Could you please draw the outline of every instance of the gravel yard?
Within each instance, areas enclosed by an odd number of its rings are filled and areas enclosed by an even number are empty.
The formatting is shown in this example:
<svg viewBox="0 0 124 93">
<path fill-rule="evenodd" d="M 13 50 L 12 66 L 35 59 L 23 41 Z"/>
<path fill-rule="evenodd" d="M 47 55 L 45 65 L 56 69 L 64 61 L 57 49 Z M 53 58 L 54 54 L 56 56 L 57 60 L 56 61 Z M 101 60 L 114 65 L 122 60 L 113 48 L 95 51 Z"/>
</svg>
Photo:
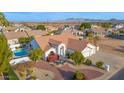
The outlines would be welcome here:
<svg viewBox="0 0 124 93">
<path fill-rule="evenodd" d="M 103 39 L 99 42 L 100 50 L 100 51 L 114 54 L 118 56 L 124 57 L 124 40 L 115 39 L 107 38 L 101 38 Z"/>
</svg>

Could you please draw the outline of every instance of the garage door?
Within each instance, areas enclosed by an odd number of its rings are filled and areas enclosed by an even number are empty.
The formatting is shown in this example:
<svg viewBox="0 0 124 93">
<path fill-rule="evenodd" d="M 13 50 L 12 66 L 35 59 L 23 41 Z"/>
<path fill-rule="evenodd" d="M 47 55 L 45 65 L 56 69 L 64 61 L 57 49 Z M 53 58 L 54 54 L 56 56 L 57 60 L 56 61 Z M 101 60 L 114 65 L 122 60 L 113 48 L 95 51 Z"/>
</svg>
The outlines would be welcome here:
<svg viewBox="0 0 124 93">
<path fill-rule="evenodd" d="M 90 55 L 90 51 L 87 51 L 83 52 L 84 57 L 89 57 Z"/>
</svg>

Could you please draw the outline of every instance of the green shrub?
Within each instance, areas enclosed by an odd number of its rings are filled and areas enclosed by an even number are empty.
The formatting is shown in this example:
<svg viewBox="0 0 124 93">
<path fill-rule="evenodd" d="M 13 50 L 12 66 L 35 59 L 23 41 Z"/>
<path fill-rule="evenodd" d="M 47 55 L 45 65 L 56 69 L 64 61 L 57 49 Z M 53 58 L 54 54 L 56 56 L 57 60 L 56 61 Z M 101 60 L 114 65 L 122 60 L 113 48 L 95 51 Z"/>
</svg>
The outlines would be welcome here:
<svg viewBox="0 0 124 93">
<path fill-rule="evenodd" d="M 39 30 L 46 30 L 46 27 L 43 25 L 37 25 L 36 29 Z"/>
<path fill-rule="evenodd" d="M 38 48 L 36 49 L 34 49 L 30 51 L 29 56 L 31 60 L 36 62 L 37 61 L 41 59 L 43 59 L 44 55 L 44 51 L 43 53 L 42 49 Z"/>
<path fill-rule="evenodd" d="M 120 30 L 119 32 L 122 33 L 124 33 L 124 30 Z"/>
<path fill-rule="evenodd" d="M 82 80 L 86 79 L 86 78 L 85 74 L 79 71 L 76 71 L 73 78 L 75 80 Z"/>
<path fill-rule="evenodd" d="M 69 58 L 70 58 L 71 54 L 72 53 L 66 52 L 66 57 Z"/>
<path fill-rule="evenodd" d="M 72 59 L 75 63 L 75 65 L 81 65 L 82 63 L 85 59 L 81 52 L 77 51 L 75 52 L 74 53 L 70 55 L 70 59 Z"/>
<path fill-rule="evenodd" d="M 96 62 L 96 67 L 101 68 L 99 69 L 104 69 L 103 64 L 104 66 L 104 62 L 101 61 L 97 61 L 99 62 Z"/>
<path fill-rule="evenodd" d="M 14 48 L 19 49 L 21 47 L 16 47 Z"/>
<path fill-rule="evenodd" d="M 23 44 L 24 43 L 28 43 L 33 40 L 33 37 L 20 37 L 22 38 L 18 38 L 19 43 Z"/>
<path fill-rule="evenodd" d="M 22 44 L 20 47 L 19 45 L 19 48 L 23 48 Z"/>
<path fill-rule="evenodd" d="M 92 65 L 92 61 L 89 59 L 85 59 L 87 60 L 83 63 L 87 65 Z"/>
</svg>

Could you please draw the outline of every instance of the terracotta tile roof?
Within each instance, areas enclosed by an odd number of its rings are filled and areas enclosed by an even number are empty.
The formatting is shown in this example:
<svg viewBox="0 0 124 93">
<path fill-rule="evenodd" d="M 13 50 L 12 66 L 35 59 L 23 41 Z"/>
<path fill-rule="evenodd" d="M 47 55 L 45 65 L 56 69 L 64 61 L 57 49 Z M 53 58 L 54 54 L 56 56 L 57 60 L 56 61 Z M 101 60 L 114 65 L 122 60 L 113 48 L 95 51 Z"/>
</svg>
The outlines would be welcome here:
<svg viewBox="0 0 124 93">
<path fill-rule="evenodd" d="M 64 34 L 66 33 L 60 35 L 46 36 L 35 36 L 35 39 L 38 44 L 43 51 L 47 51 L 45 50 L 49 49 L 54 45 L 59 45 L 60 43 L 64 43 L 65 45 L 71 49 L 74 49 L 78 51 L 79 49 L 79 51 L 83 49 L 84 49 L 84 48 L 86 45 L 87 44 L 86 41 L 80 41 L 77 37 L 73 35 L 68 33 L 69 34 Z"/>
<path fill-rule="evenodd" d="M 45 31 L 37 30 L 32 30 L 30 31 L 26 31 L 30 37 L 31 36 L 41 35 L 45 35 L 49 32 Z"/>
<path fill-rule="evenodd" d="M 6 32 L 4 33 L 5 37 L 9 40 L 13 39 L 17 39 L 21 37 L 28 37 L 26 33 L 24 32 L 16 32 L 12 31 L 10 32 Z"/>
<path fill-rule="evenodd" d="M 51 47 L 52 46 L 47 45 L 44 50 L 45 51 L 49 50 Z"/>
<path fill-rule="evenodd" d="M 58 41 L 53 39 L 49 39 L 49 43 L 48 41 L 49 45 L 50 46 L 52 47 L 57 46 L 62 43 L 62 41 Z"/>
<path fill-rule="evenodd" d="M 92 30 L 95 32 L 99 33 L 104 32 L 105 32 L 105 29 L 103 28 L 93 28 Z"/>
<path fill-rule="evenodd" d="M 48 44 L 49 38 L 45 36 L 37 35 L 39 36 L 36 36 L 34 37 L 36 41 L 40 47 L 41 49 L 45 51 L 48 46 Z M 48 47 L 48 49 L 49 49 L 49 48 Z"/>
<path fill-rule="evenodd" d="M 81 51 L 87 47 L 88 42 L 87 42 L 84 40 L 80 40 L 72 39 L 68 39 L 68 43 L 67 48 L 78 51 Z"/>
</svg>

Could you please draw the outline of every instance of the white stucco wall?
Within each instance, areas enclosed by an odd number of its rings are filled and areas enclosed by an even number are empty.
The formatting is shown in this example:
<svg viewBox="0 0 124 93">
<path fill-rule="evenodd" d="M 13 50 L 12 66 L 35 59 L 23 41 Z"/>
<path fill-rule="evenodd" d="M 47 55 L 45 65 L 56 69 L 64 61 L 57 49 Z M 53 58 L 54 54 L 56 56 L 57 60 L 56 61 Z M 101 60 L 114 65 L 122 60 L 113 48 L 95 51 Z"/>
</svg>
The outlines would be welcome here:
<svg viewBox="0 0 124 93">
<path fill-rule="evenodd" d="M 65 56 L 66 52 L 66 48 L 65 44 L 61 43 L 58 47 L 58 49 L 57 54 L 60 55 L 61 55 L 60 49 L 62 48 L 60 47 L 64 47 L 63 55 L 61 56 Z"/>
<path fill-rule="evenodd" d="M 10 39 L 12 40 L 8 40 L 9 49 L 10 47 L 12 51 L 16 50 L 16 47 L 18 47 L 22 44 L 19 44 L 18 39 Z"/>
<path fill-rule="evenodd" d="M 17 65 L 15 64 L 23 63 L 31 61 L 32 60 L 28 57 L 21 57 L 23 58 L 13 59 L 9 62 L 11 66 L 12 65 Z"/>
<path fill-rule="evenodd" d="M 81 52 L 84 56 L 84 57 L 88 57 L 96 53 L 96 47 L 94 45 L 88 44 L 86 48 Z"/>
<path fill-rule="evenodd" d="M 96 53 L 96 51 L 100 50 L 96 48 L 98 47 L 95 47 L 95 46 L 91 44 L 87 44 L 87 47 L 83 50 L 81 52 L 84 57 L 88 57 Z M 70 53 L 74 53 L 75 51 L 71 49 L 67 49 L 66 51 Z"/>
<path fill-rule="evenodd" d="M 8 46 L 10 47 L 12 51 L 16 50 L 16 47 L 18 47 L 22 44 L 16 44 Z"/>
<path fill-rule="evenodd" d="M 52 50 L 55 54 L 56 53 L 56 49 L 55 48 L 51 48 L 45 52 L 45 57 L 46 59 Z"/>
<path fill-rule="evenodd" d="M 8 40 L 8 44 L 11 45 L 17 44 L 18 43 L 18 39 L 10 39 L 12 40 Z"/>
</svg>

